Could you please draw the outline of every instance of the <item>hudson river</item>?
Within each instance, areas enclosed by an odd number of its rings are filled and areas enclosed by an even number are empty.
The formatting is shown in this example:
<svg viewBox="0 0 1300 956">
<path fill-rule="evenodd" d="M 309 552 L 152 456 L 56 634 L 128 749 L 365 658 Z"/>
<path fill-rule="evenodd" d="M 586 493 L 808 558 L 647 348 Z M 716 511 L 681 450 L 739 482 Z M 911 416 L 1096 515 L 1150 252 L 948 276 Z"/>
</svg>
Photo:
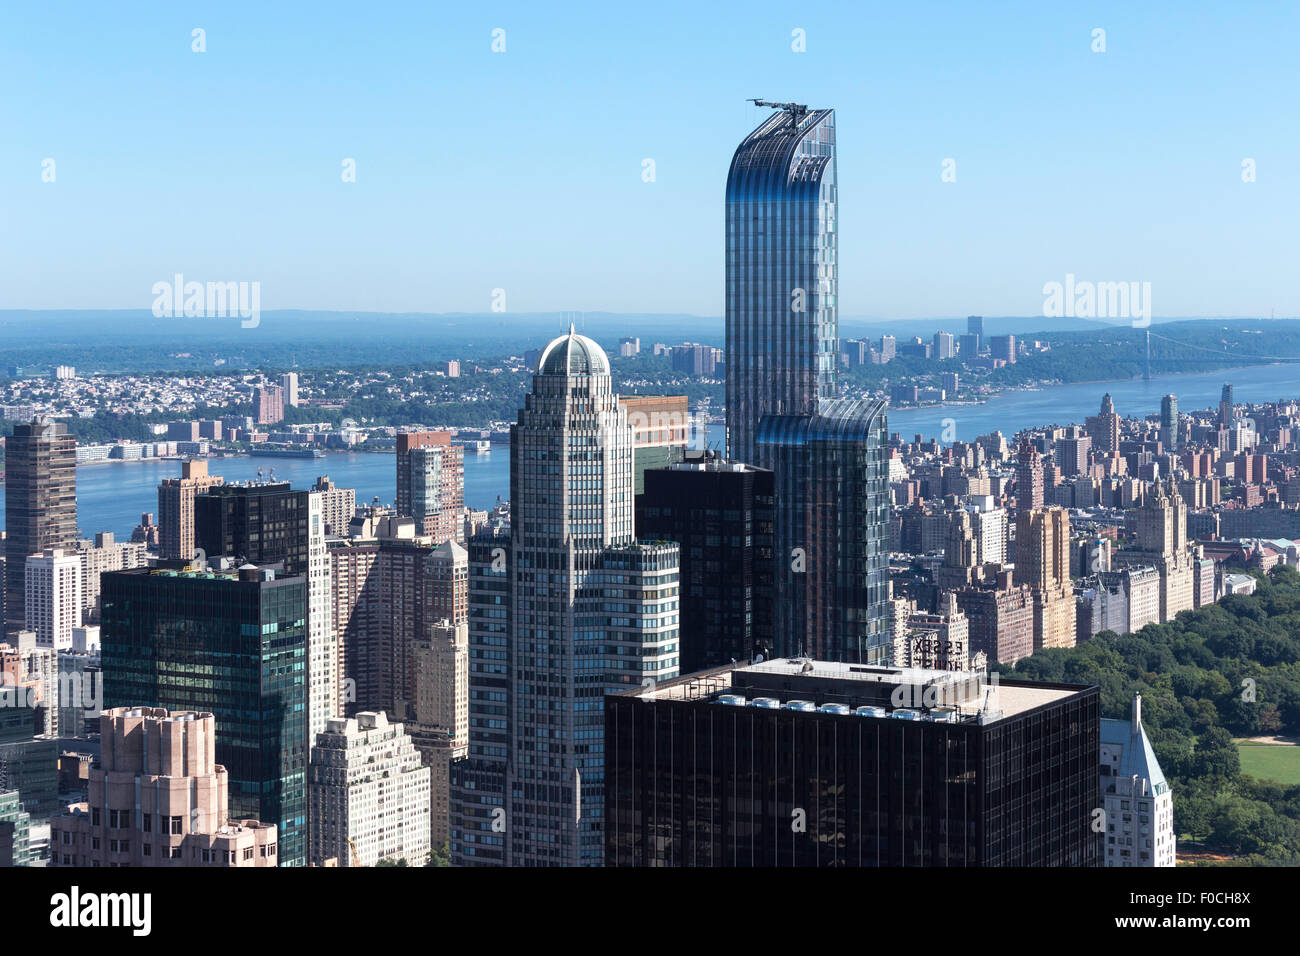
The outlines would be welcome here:
<svg viewBox="0 0 1300 956">
<path fill-rule="evenodd" d="M 1233 382 L 1238 404 L 1300 397 L 1300 367 L 1291 364 L 1157 377 L 1148 382 L 1139 380 L 1054 386 L 1037 391 L 1008 391 L 984 404 L 890 410 L 889 429 L 909 439 L 918 432 L 928 437 L 940 437 L 946 419 L 952 419 L 956 439 L 968 441 L 996 429 L 1008 437 L 1032 425 L 1078 423 L 1099 410 L 1102 394 L 1111 393 L 1118 414 L 1139 417 L 1158 413 L 1162 395 L 1177 394 L 1180 411 L 1217 407 L 1223 382 Z M 78 524 L 86 537 L 97 531 L 113 531 L 120 540 L 126 540 L 144 512 L 157 512 L 157 487 L 162 478 L 179 476 L 179 464 L 174 461 L 150 460 L 86 464 L 77 468 Z M 396 492 L 393 455 L 340 452 L 318 459 L 254 458 L 211 459 L 209 469 L 229 481 L 256 478 L 259 471 L 307 490 L 319 475 L 328 475 L 338 486 L 355 488 L 359 505 L 378 497 L 382 503 L 392 503 Z M 489 455 L 465 455 L 465 500 L 469 506 L 487 510 L 509 495 L 509 449 L 497 444 Z M 709 445 L 721 444 L 723 430 L 720 426 L 709 426 Z"/>
</svg>

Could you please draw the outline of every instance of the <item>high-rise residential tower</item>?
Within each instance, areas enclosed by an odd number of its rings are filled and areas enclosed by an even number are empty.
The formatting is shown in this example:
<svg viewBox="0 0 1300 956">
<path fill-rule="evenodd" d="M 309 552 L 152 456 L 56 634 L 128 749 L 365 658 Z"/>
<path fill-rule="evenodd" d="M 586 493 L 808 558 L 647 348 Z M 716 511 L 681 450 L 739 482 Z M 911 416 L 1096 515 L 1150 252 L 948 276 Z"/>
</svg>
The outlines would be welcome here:
<svg viewBox="0 0 1300 956">
<path fill-rule="evenodd" d="M 1103 397 L 1098 415 L 1089 417 L 1086 421 L 1088 431 L 1093 441 L 1093 445 L 1098 451 L 1108 455 L 1114 454 L 1118 451 L 1120 418 L 1115 409 L 1112 397 L 1107 393 Z"/>
<path fill-rule="evenodd" d="M 390 723 L 385 713 L 363 712 L 351 718 L 333 718 L 313 740 L 309 772 L 310 825 L 309 858 L 318 866 L 333 858 L 339 866 L 374 866 L 381 860 L 406 860 L 410 866 L 425 866 L 430 850 L 430 773 L 401 723 Z"/>
<path fill-rule="evenodd" d="M 1141 695 L 1134 694 L 1129 720 L 1103 718 L 1100 722 L 1100 788 L 1106 826 L 1103 865 L 1109 867 L 1172 867 L 1176 865 L 1176 839 L 1172 815 L 1172 794 L 1141 721 Z"/>
<path fill-rule="evenodd" d="M 37 645 L 59 651 L 71 649 L 73 642 L 73 630 L 82 626 L 82 563 L 76 552 L 59 549 L 49 549 L 27 557 L 25 583 L 26 590 L 25 601 L 26 629 L 35 633 Z"/>
<path fill-rule="evenodd" d="M 257 424 L 276 424 L 282 421 L 284 417 L 284 389 L 277 385 L 270 385 L 256 388 L 253 394 L 254 417 Z"/>
<path fill-rule="evenodd" d="M 356 510 L 356 489 L 339 487 L 327 476 L 319 476 L 310 491 L 320 496 L 326 535 L 341 536 L 348 534 L 349 524 Z"/>
<path fill-rule="evenodd" d="M 343 663 L 333 619 L 334 595 L 331 559 L 326 545 L 326 525 L 323 493 L 314 491 L 308 494 L 309 525 L 308 530 L 308 617 L 309 739 L 314 742 L 317 734 L 323 732 L 331 718 L 342 716 L 344 712 Z"/>
<path fill-rule="evenodd" d="M 183 462 L 181 477 L 164 479 L 158 486 L 159 556 L 166 559 L 190 560 L 195 557 L 195 497 L 224 481 L 220 476 L 209 476 L 207 460 L 192 460 Z"/>
<path fill-rule="evenodd" d="M 778 109 L 743 141 L 733 157 L 726 190 L 726 319 L 728 447 L 731 459 L 773 470 L 775 483 L 774 638 L 776 654 L 810 653 L 827 659 L 883 663 L 889 652 L 887 578 L 887 429 L 883 403 L 838 399 L 835 378 L 838 349 L 837 185 L 834 112 L 792 104 L 768 104 Z"/>
<path fill-rule="evenodd" d="M 281 375 L 281 388 L 283 392 L 284 401 L 285 405 L 296 408 L 299 404 L 299 378 L 297 372 L 288 372 Z"/>
<path fill-rule="evenodd" d="M 29 424 L 18 424 L 5 442 L 5 631 L 14 632 L 25 628 L 25 576 L 27 556 L 51 549 L 75 549 L 77 540 L 76 475 L 76 442 L 63 423 L 36 420 Z"/>
<path fill-rule="evenodd" d="M 451 444 L 451 433 L 444 431 L 400 432 L 396 437 L 396 512 L 398 516 L 408 516 L 416 519 L 416 533 L 431 536 L 434 544 L 463 539 L 463 448 Z"/>
<path fill-rule="evenodd" d="M 1171 394 L 1163 396 L 1161 403 L 1160 424 L 1160 436 L 1163 449 L 1166 453 L 1174 453 L 1178 451 L 1179 437 L 1178 431 L 1179 423 L 1179 417 L 1177 396 Z"/>
<path fill-rule="evenodd" d="M 1227 429 L 1231 427 L 1235 420 L 1235 406 L 1233 384 L 1225 383 L 1222 389 L 1219 410 L 1219 423 L 1221 427 Z"/>
<path fill-rule="evenodd" d="M 1042 463 L 1038 451 L 1026 437 L 1021 443 L 1017 455 L 1016 480 L 1016 502 L 1018 511 L 1027 511 L 1044 507 L 1044 480 Z"/>
<path fill-rule="evenodd" d="M 762 416 L 815 414 L 819 400 L 833 397 L 838 328 L 837 198 L 834 112 L 785 103 L 744 139 L 733 156 L 726 189 L 726 408 L 729 454 L 735 461 L 763 465 L 756 457 L 757 433 Z"/>
</svg>

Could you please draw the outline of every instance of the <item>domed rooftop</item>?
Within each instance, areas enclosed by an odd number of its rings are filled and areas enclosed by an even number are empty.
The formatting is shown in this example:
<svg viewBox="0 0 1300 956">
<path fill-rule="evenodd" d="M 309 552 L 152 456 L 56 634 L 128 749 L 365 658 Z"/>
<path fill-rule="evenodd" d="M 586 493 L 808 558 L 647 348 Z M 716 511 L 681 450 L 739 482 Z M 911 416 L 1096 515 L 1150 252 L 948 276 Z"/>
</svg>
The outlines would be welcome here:
<svg viewBox="0 0 1300 956">
<path fill-rule="evenodd" d="M 594 340 L 576 333 L 571 325 L 569 332 L 555 339 L 544 349 L 538 364 L 537 374 L 550 375 L 610 375 L 610 367 L 608 358 L 604 351 Z"/>
</svg>

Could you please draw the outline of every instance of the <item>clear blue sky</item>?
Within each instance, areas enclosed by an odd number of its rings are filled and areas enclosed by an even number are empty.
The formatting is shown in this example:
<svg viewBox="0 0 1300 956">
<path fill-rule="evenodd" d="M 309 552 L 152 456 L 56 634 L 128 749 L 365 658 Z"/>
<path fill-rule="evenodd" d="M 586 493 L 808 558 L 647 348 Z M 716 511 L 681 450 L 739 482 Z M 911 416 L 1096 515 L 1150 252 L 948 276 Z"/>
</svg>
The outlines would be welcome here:
<svg viewBox="0 0 1300 956">
<path fill-rule="evenodd" d="M 492 288 L 506 288 L 508 311 L 589 310 L 721 314 L 723 184 L 734 146 L 764 115 L 745 98 L 788 99 L 838 110 L 842 315 L 888 317 L 1039 314 L 1047 280 L 1150 280 L 1156 315 L 1300 315 L 1296 233 L 1300 194 L 1296 4 L 1283 3 L 1035 3 L 454 4 L 440 3 L 7 3 L 0 14 L 0 308 L 150 308 L 152 284 L 182 271 L 188 279 L 260 281 L 263 308 L 487 312 Z M 357 183 L 340 181 L 343 159 L 356 159 Z M 792 29 L 806 30 L 807 53 L 791 52 Z M 1241 182 L 1242 159 L 1257 161 L 1257 182 Z M 943 159 L 956 159 L 957 183 L 941 182 Z M 190 52 L 194 27 L 206 30 L 206 53 Z M 1106 53 L 1091 52 L 1093 28 L 1106 29 Z M 506 30 L 506 53 L 493 54 L 491 30 Z M 642 182 L 642 159 L 655 159 L 657 182 Z M 56 182 L 40 181 L 44 158 L 55 159 Z"/>
</svg>

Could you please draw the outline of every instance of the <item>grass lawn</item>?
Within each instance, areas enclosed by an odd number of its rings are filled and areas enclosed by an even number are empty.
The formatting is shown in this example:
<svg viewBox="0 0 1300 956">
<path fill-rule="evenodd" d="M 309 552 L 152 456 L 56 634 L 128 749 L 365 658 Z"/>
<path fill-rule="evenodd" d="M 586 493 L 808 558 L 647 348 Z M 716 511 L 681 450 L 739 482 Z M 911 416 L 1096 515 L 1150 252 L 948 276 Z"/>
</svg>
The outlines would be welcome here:
<svg viewBox="0 0 1300 956">
<path fill-rule="evenodd" d="M 1238 746 L 1242 772 L 1263 780 L 1268 780 L 1287 785 L 1300 785 L 1300 746 L 1289 744 L 1261 744 L 1239 741 Z"/>
</svg>

